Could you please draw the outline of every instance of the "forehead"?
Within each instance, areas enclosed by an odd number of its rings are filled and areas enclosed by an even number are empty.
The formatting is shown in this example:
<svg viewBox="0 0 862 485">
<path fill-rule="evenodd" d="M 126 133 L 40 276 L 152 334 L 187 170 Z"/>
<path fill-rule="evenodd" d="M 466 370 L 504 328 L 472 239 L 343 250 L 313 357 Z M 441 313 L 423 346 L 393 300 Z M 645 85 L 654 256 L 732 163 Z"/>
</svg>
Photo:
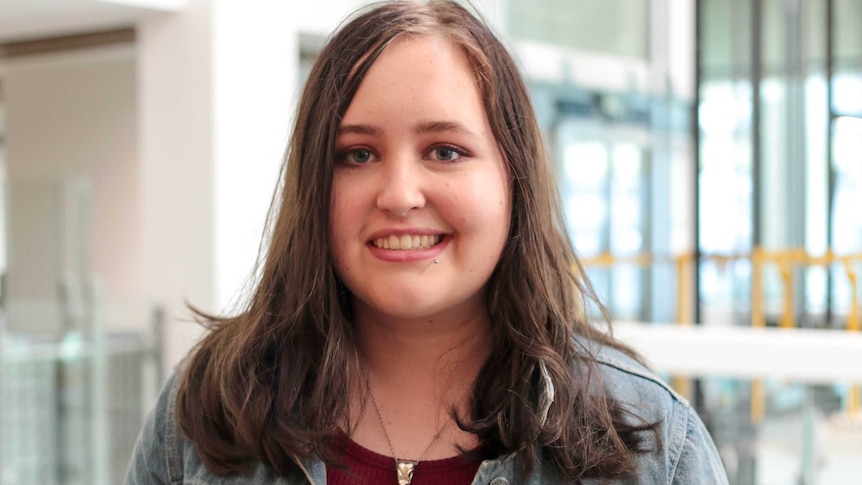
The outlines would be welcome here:
<svg viewBox="0 0 862 485">
<path fill-rule="evenodd" d="M 380 113 L 386 110 L 404 112 L 428 111 L 437 116 L 456 117 L 463 115 L 485 118 L 484 105 L 475 70 L 464 50 L 457 44 L 439 35 L 412 35 L 397 39 L 387 46 L 368 69 L 344 117 L 345 123 L 358 116 Z"/>
</svg>

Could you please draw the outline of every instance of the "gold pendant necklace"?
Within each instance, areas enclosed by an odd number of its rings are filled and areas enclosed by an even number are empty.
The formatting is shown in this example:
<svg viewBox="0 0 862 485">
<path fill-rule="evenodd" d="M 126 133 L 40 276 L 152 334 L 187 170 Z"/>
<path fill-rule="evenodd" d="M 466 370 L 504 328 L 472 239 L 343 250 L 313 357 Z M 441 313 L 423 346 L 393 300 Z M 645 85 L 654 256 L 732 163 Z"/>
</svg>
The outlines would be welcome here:
<svg viewBox="0 0 862 485">
<path fill-rule="evenodd" d="M 397 480 L 399 485 L 411 485 L 415 467 L 418 463 L 418 461 L 399 460 L 396 457 L 396 464 Z"/>
<path fill-rule="evenodd" d="M 395 460 L 395 469 L 397 476 L 398 485 L 410 485 L 416 468 L 433 445 L 439 438 L 449 422 L 449 419 L 439 428 L 427 446 L 416 460 L 407 460 L 398 458 L 383 419 L 370 383 L 370 377 L 366 374 L 366 384 L 372 403 L 391 452 Z"/>
</svg>

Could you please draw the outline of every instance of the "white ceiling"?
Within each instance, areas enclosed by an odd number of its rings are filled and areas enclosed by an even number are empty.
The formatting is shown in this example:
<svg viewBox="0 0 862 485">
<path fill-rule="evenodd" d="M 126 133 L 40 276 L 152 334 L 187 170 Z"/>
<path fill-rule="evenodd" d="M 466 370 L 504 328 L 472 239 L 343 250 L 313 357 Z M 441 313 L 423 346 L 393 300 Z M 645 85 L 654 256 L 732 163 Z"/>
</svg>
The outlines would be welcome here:
<svg viewBox="0 0 862 485">
<path fill-rule="evenodd" d="M 134 26 L 139 19 L 155 10 L 175 10 L 180 5 L 176 2 L 163 2 L 159 6 L 157 2 L 141 0 L 0 0 L 0 44 L 12 41 L 26 40 Z M 166 7 L 165 3 L 173 4 Z"/>
</svg>

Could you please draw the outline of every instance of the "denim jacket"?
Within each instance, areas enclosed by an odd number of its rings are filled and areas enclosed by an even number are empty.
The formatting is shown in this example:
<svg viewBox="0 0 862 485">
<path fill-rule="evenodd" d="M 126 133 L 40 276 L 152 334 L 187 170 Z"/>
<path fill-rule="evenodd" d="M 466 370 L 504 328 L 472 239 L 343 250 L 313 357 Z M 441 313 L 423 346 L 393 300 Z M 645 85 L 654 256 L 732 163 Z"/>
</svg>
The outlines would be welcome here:
<svg viewBox="0 0 862 485">
<path fill-rule="evenodd" d="M 726 474 L 714 444 L 702 422 L 687 401 L 676 393 L 651 372 L 621 352 L 605 346 L 597 355 L 598 367 L 608 396 L 630 407 L 647 422 L 660 422 L 658 431 L 662 446 L 657 451 L 635 455 L 637 470 L 635 477 L 626 479 L 589 479 L 582 483 L 615 485 L 632 484 L 672 484 L 699 485 L 728 484 Z M 300 460 L 289 476 L 278 476 L 272 468 L 259 464 L 245 475 L 220 476 L 210 473 L 200 460 L 194 446 L 182 436 L 175 422 L 175 404 L 178 385 L 175 374 L 166 385 L 139 435 L 125 481 L 126 485 L 270 485 L 326 485 L 326 465 L 318 460 Z M 514 454 L 482 462 L 473 480 L 472 485 L 532 485 L 566 483 L 556 475 L 551 463 L 540 463 L 531 475 L 522 477 Z"/>
</svg>

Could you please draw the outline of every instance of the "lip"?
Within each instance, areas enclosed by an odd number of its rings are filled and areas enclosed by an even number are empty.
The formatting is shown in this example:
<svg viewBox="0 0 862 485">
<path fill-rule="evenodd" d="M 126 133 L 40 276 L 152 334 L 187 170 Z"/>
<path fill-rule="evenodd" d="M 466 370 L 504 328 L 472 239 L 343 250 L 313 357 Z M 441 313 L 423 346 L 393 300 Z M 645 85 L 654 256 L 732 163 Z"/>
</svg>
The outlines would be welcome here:
<svg viewBox="0 0 862 485">
<path fill-rule="evenodd" d="M 374 232 L 368 240 L 366 246 L 372 255 L 381 260 L 388 262 L 396 262 L 400 263 L 411 262 L 429 261 L 440 256 L 451 240 L 451 235 L 441 231 L 429 229 L 408 228 L 406 229 L 387 229 Z M 373 245 L 372 241 L 392 235 L 398 236 L 409 235 L 415 235 L 442 236 L 441 241 L 436 245 L 426 249 L 396 250 L 381 248 Z"/>
</svg>

